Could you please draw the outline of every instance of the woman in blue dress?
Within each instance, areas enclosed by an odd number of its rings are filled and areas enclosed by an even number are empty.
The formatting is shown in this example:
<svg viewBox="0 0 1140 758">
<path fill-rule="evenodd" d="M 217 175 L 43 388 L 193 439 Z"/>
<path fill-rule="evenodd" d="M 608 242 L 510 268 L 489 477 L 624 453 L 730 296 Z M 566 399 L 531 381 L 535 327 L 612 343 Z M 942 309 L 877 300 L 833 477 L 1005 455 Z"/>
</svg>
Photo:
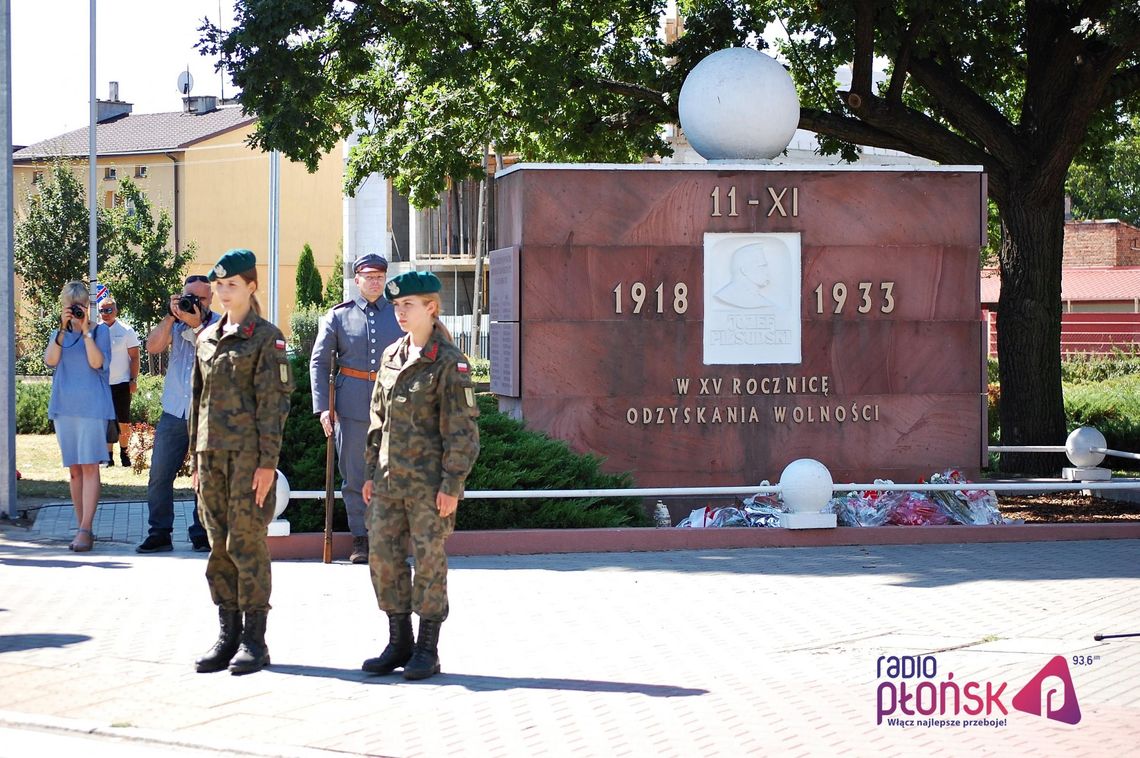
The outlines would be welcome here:
<svg viewBox="0 0 1140 758">
<path fill-rule="evenodd" d="M 109 369 L 111 357 L 111 341 L 108 329 L 93 324 L 89 312 L 89 298 L 86 285 L 78 280 L 65 284 L 60 295 L 61 315 L 60 328 L 53 331 L 44 354 L 45 365 L 55 368 L 47 416 L 53 421 L 64 465 L 69 469 L 71 494 L 78 525 L 76 536 L 69 549 L 79 552 L 91 551 L 94 540 L 92 527 L 101 488 L 100 465 L 106 458 L 108 421 L 115 418 L 109 384 Z"/>
</svg>

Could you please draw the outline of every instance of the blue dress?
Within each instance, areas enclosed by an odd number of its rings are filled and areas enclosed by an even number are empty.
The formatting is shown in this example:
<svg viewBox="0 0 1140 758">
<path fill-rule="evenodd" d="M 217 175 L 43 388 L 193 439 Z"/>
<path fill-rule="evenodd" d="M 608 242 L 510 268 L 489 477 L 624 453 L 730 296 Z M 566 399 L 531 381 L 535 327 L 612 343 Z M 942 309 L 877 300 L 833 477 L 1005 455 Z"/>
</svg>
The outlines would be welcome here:
<svg viewBox="0 0 1140 758">
<path fill-rule="evenodd" d="M 88 364 L 83 336 L 80 332 L 63 332 L 60 361 L 55 367 L 47 416 L 54 424 L 64 466 L 99 463 L 107 459 L 106 437 L 108 421 L 115 418 L 109 383 L 109 371 L 111 356 L 111 343 L 109 331 L 104 325 L 94 328 L 94 340 L 103 356 L 102 369 L 95 370 Z M 50 339 L 55 340 L 60 331 L 54 329 Z"/>
</svg>

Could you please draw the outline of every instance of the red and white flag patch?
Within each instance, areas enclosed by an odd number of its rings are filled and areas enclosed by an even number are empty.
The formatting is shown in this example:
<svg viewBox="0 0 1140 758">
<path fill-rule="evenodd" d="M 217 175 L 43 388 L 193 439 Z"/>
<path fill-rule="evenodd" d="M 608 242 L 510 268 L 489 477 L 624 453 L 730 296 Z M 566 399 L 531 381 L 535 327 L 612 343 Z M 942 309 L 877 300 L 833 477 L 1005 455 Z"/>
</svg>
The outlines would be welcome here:
<svg viewBox="0 0 1140 758">
<path fill-rule="evenodd" d="M 457 370 L 461 373 L 468 373 L 469 369 L 468 364 L 464 362 L 457 362 Z"/>
<path fill-rule="evenodd" d="M 281 339 L 277 339 L 275 342 L 275 348 L 279 350 L 286 350 L 286 344 L 285 340 Z"/>
</svg>

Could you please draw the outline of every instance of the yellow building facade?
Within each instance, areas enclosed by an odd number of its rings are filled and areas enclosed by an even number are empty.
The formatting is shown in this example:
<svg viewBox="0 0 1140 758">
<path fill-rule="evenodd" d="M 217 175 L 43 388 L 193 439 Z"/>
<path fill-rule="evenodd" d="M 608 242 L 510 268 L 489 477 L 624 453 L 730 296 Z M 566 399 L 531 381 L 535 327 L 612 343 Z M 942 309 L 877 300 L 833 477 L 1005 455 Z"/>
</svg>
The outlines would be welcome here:
<svg viewBox="0 0 1140 758">
<path fill-rule="evenodd" d="M 171 113 L 131 115 L 127 112 L 97 126 L 96 197 L 103 208 L 115 204 L 119 179 L 130 178 L 146 195 L 156 209 L 164 209 L 172 219 L 171 244 L 181 250 L 194 243 L 197 253 L 186 274 L 206 273 L 224 251 L 240 246 L 254 251 L 258 259 L 259 298 L 268 316 L 270 276 L 267 263 L 270 203 L 270 155 L 247 144 L 256 122 L 234 106 Z M 323 280 L 342 274 L 333 265 L 342 248 L 343 164 L 340 146 L 322 159 L 316 172 L 310 174 L 304 165 L 280 158 L 279 181 L 278 290 L 276 294 L 280 327 L 287 332 L 294 307 L 296 269 L 304 244 L 309 243 Z M 48 178 L 53 159 L 67 163 L 88 192 L 87 131 L 86 127 L 21 149 L 12 155 L 17 224 L 37 183 Z"/>
</svg>

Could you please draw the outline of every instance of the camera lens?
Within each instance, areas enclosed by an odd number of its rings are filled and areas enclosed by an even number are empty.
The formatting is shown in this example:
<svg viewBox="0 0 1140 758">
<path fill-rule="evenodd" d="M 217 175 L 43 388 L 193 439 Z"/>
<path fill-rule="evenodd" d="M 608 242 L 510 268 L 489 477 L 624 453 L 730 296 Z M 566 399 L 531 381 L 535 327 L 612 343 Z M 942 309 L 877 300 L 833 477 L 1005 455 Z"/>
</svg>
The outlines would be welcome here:
<svg viewBox="0 0 1140 758">
<path fill-rule="evenodd" d="M 85 313 L 83 307 L 77 304 L 73 304 L 69 306 L 69 311 L 74 318 L 82 319 Z"/>
<path fill-rule="evenodd" d="M 195 295 L 185 294 L 179 297 L 178 305 L 180 310 L 187 313 L 194 313 L 198 310 L 200 299 Z"/>
</svg>

